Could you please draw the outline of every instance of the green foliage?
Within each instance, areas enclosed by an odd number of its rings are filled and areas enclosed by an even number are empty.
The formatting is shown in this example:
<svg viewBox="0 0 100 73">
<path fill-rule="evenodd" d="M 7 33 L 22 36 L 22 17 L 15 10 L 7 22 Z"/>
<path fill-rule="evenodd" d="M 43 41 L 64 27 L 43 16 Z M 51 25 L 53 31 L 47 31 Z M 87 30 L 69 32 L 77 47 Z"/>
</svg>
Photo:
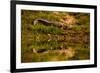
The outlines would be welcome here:
<svg viewBox="0 0 100 73">
<path fill-rule="evenodd" d="M 59 34 L 63 33 L 63 30 L 60 29 L 56 27 L 52 26 L 46 26 L 42 24 L 38 24 L 34 25 L 30 25 L 29 29 L 35 32 L 32 33 L 36 32 L 34 33 L 38 33 L 51 34 Z"/>
</svg>

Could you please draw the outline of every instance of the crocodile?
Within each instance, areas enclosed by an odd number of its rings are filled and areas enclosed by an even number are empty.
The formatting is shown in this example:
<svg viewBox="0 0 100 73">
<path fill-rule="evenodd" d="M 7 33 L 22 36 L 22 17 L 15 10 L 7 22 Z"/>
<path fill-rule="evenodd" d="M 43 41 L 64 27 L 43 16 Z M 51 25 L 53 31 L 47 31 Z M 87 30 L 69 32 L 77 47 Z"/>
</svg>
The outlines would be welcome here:
<svg viewBox="0 0 100 73">
<path fill-rule="evenodd" d="M 51 26 L 51 25 L 59 28 L 66 29 L 69 27 L 65 25 L 64 24 L 64 23 L 52 21 L 40 18 L 36 19 L 35 19 L 33 23 L 35 26 L 38 22 L 43 23 L 43 25 L 47 26 Z"/>
</svg>

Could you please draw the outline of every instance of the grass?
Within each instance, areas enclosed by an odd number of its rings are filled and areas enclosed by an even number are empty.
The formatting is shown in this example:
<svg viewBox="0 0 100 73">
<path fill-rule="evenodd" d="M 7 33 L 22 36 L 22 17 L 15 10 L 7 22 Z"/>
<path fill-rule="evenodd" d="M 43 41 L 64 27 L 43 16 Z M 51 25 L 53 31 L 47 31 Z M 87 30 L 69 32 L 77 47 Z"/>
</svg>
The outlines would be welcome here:
<svg viewBox="0 0 100 73">
<path fill-rule="evenodd" d="M 37 24 L 35 25 L 30 25 L 29 30 L 34 31 L 33 33 L 37 33 L 38 31 L 38 33 L 51 34 L 59 34 L 63 33 L 63 30 L 60 29 L 56 27 L 52 26 L 46 26 L 42 24 Z"/>
</svg>

